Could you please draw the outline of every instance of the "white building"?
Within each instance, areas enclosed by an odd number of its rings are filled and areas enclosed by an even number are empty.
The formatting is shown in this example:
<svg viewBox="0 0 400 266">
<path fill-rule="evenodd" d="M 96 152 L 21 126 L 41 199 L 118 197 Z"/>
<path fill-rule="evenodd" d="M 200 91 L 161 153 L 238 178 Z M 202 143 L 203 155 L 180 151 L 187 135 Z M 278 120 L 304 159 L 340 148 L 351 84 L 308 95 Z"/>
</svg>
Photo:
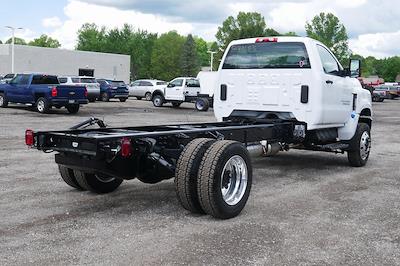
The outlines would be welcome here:
<svg viewBox="0 0 400 266">
<path fill-rule="evenodd" d="M 43 73 L 57 75 L 68 75 L 75 76 L 79 75 L 94 76 L 98 78 L 107 78 L 129 82 L 130 74 L 130 56 L 126 55 L 92 52 L 69 50 L 54 48 L 47 48 L 23 45 L 15 45 L 15 59 L 14 67 L 15 73 L 25 73 L 30 72 Z M 11 44 L 0 44 L 0 75 L 4 75 L 11 72 Z"/>
</svg>

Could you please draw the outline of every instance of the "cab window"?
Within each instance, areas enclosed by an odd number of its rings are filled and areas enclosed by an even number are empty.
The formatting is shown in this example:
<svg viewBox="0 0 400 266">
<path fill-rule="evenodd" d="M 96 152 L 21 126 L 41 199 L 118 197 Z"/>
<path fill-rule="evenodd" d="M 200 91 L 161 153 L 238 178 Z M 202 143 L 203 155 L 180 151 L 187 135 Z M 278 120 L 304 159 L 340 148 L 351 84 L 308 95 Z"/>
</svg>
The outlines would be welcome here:
<svg viewBox="0 0 400 266">
<path fill-rule="evenodd" d="M 340 70 L 342 70 L 339 64 L 333 55 L 324 47 L 320 45 L 317 45 L 317 47 L 320 57 L 324 72 L 327 74 L 335 75 L 339 75 L 340 74 Z"/>
<path fill-rule="evenodd" d="M 10 80 L 10 84 L 19 85 L 25 85 L 29 84 L 29 81 L 30 75 L 24 74 L 19 74 L 21 75 L 17 75 L 11 82 Z"/>
<path fill-rule="evenodd" d="M 183 79 L 177 79 L 173 80 L 170 84 L 172 84 L 177 87 L 181 87 L 183 83 Z"/>
</svg>

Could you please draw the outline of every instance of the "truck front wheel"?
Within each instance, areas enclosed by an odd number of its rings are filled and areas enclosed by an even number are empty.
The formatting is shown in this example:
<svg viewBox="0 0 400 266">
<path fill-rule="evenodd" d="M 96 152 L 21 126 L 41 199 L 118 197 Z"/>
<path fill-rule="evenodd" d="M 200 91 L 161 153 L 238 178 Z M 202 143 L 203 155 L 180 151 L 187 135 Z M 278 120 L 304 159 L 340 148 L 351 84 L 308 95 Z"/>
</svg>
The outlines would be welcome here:
<svg viewBox="0 0 400 266">
<path fill-rule="evenodd" d="M 178 200 L 185 209 L 190 211 L 194 213 L 205 213 L 201 206 L 199 200 L 197 189 L 197 178 L 199 169 L 199 165 L 206 151 L 211 145 L 216 140 L 205 138 L 199 138 L 191 141 L 190 143 L 186 145 L 179 158 L 177 164 L 175 175 L 175 186 Z"/>
<path fill-rule="evenodd" d="M 223 140 L 224 141 L 217 141 L 208 148 L 203 157 L 200 166 L 198 175 L 197 188 L 200 204 L 203 210 L 214 217 L 224 219 L 232 218 L 240 214 L 240 213 L 245 206 L 250 193 L 252 181 L 252 170 L 251 161 L 247 149 L 239 142 Z"/>
<path fill-rule="evenodd" d="M 371 141 L 370 128 L 368 124 L 364 123 L 359 123 L 355 134 L 351 140 L 350 143 L 349 151 L 347 152 L 349 164 L 354 167 L 358 167 L 365 166 L 368 160 L 370 152 L 371 146 Z"/>
<path fill-rule="evenodd" d="M 86 173 L 81 171 L 74 171 L 74 174 L 76 178 L 77 183 L 83 188 L 92 192 L 99 194 L 109 193 L 117 189 L 121 184 L 123 180 L 112 177 L 111 177 L 104 175 Z"/>
<path fill-rule="evenodd" d="M 51 108 L 49 103 L 47 99 L 43 97 L 41 97 L 37 99 L 36 104 L 36 108 L 38 112 L 43 114 L 44 113 L 48 113 L 50 109 Z"/>
<path fill-rule="evenodd" d="M 8 106 L 8 102 L 5 97 L 4 93 L 0 93 L 0 107 L 3 107 L 4 108 Z"/>
<path fill-rule="evenodd" d="M 74 114 L 78 113 L 79 109 L 80 109 L 80 105 L 78 104 L 74 104 L 76 105 L 70 105 L 66 106 L 66 110 L 67 109 L 69 113 Z"/>
<path fill-rule="evenodd" d="M 164 102 L 164 98 L 160 95 L 156 95 L 154 96 L 152 101 L 154 106 L 157 107 L 162 107 L 162 106 Z"/>
<path fill-rule="evenodd" d="M 108 102 L 110 98 L 109 97 L 109 96 L 107 92 L 103 92 L 101 95 L 101 101 L 106 102 Z"/>
<path fill-rule="evenodd" d="M 64 166 L 59 165 L 58 168 L 59 168 L 59 172 L 64 182 L 70 186 L 76 189 L 81 190 L 85 190 L 84 188 L 79 185 L 75 177 L 74 172 L 73 170 Z"/>
</svg>

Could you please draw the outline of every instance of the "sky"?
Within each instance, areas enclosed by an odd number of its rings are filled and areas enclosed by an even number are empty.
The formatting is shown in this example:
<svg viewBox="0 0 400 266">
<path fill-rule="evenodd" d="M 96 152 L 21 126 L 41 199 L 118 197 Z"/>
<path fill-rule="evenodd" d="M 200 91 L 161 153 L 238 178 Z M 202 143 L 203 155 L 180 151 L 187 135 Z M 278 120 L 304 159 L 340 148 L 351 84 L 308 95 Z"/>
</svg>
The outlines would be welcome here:
<svg viewBox="0 0 400 266">
<path fill-rule="evenodd" d="M 281 32 L 295 31 L 300 36 L 305 36 L 304 24 L 321 12 L 330 12 L 336 15 L 346 27 L 349 38 L 349 46 L 354 53 L 381 58 L 400 55 L 400 18 L 398 4 L 399 0 L 56 0 L 13 0 L 1 0 L 2 6 L 0 14 L 0 38 L 4 43 L 10 36 L 10 31 L 5 26 L 23 27 L 16 32 L 16 36 L 30 41 L 44 33 L 59 40 L 63 48 L 74 49 L 76 44 L 77 32 L 81 25 L 88 22 L 111 28 L 120 27 L 125 23 L 131 24 L 136 28 L 161 33 L 173 30 L 185 35 L 191 33 L 212 42 L 220 24 L 230 15 L 236 16 L 239 11 L 253 11 L 261 13 L 265 18 L 267 26 Z"/>
</svg>

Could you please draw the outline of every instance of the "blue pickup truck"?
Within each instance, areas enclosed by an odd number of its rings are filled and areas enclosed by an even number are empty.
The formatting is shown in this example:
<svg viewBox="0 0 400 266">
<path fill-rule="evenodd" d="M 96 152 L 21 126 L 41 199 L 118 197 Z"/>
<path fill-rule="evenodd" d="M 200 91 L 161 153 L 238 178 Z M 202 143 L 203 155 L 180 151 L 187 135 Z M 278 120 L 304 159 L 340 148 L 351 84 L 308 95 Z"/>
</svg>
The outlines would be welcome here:
<svg viewBox="0 0 400 266">
<path fill-rule="evenodd" d="M 100 100 L 106 102 L 108 102 L 111 98 L 115 98 L 121 100 L 119 101 L 124 102 L 128 99 L 129 95 L 129 90 L 125 83 L 123 81 L 119 81 L 104 79 L 97 79 L 97 81 L 100 85 Z"/>
<path fill-rule="evenodd" d="M 18 74 L 11 81 L 6 84 L 0 84 L 0 107 L 7 107 L 9 102 L 10 103 L 32 104 L 39 113 L 46 113 L 53 107 L 57 108 L 66 107 L 69 113 L 73 114 L 78 112 L 81 104 L 88 104 L 87 91 L 85 87 L 76 86 L 60 85 L 57 76 L 38 74 Z"/>
</svg>

